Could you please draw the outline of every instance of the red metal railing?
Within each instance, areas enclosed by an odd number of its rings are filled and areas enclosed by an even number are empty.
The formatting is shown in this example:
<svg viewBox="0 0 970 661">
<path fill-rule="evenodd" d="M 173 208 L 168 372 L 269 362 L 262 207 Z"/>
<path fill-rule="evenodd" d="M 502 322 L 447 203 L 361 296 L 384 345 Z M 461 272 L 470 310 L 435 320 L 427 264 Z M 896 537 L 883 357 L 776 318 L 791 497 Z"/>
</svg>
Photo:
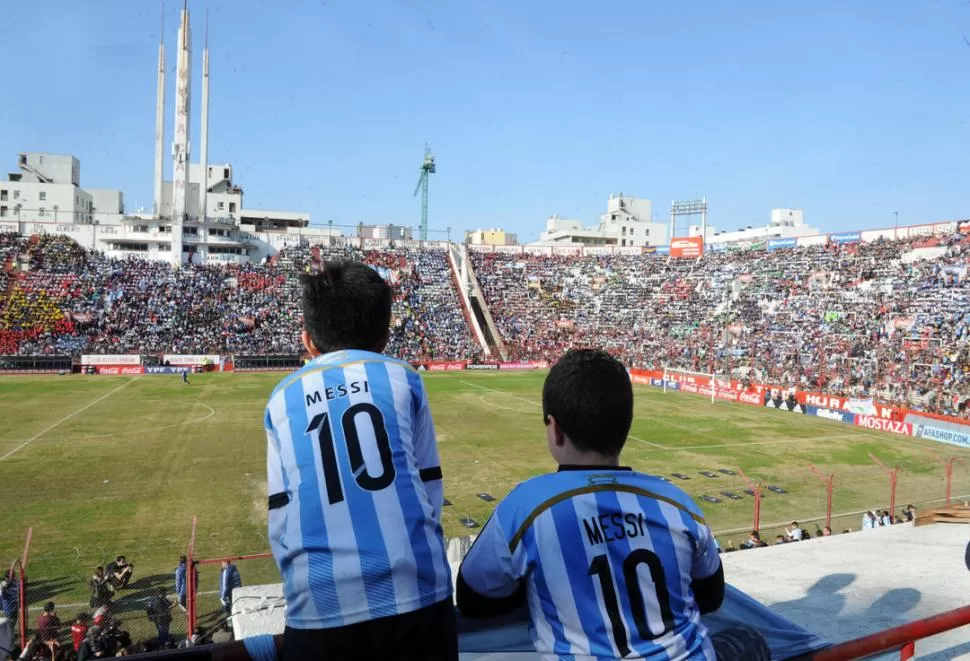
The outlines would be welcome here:
<svg viewBox="0 0 970 661">
<path fill-rule="evenodd" d="M 812 661 L 848 661 L 899 648 L 901 660 L 905 661 L 915 656 L 915 641 L 964 626 L 970 625 L 970 605 L 908 623 L 850 641 L 837 644 L 816 653 L 811 657 Z"/>
<path fill-rule="evenodd" d="M 970 605 L 969 605 L 853 640 L 837 644 L 810 655 L 797 658 L 812 661 L 848 661 L 898 649 L 902 661 L 910 660 L 915 654 L 915 641 L 970 624 Z M 250 661 L 250 657 L 241 641 L 227 644 L 204 646 L 182 650 L 174 650 L 144 655 L 134 655 L 132 659 L 175 661 Z M 282 649 L 282 634 L 274 637 L 277 653 Z"/>
</svg>

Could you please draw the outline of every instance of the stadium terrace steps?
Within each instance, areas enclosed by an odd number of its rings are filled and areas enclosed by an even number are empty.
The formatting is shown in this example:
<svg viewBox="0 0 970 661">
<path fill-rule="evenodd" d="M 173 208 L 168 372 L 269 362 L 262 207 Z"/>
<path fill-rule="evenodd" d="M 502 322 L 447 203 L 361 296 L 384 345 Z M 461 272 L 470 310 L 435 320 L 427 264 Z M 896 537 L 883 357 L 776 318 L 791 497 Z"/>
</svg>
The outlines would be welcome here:
<svg viewBox="0 0 970 661">
<path fill-rule="evenodd" d="M 797 624 L 834 642 L 849 640 L 965 605 L 970 589 L 970 575 L 965 564 L 967 530 L 963 526 L 933 525 L 917 528 L 906 524 L 721 555 L 728 582 Z M 963 628 L 917 642 L 917 655 L 937 653 L 939 659 L 970 658 L 967 629 Z"/>
</svg>

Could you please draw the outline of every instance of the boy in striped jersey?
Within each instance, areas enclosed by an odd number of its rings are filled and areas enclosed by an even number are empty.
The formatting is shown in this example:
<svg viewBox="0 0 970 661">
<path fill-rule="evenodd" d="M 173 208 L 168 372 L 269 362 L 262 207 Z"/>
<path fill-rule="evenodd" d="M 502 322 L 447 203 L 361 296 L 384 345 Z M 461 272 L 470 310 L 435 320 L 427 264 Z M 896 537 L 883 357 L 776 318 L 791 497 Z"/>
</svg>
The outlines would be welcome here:
<svg viewBox="0 0 970 661">
<path fill-rule="evenodd" d="M 534 645 L 546 659 L 633 658 L 661 661 L 693 659 L 769 659 L 768 649 L 760 635 L 751 629 L 734 629 L 711 636 L 700 620 L 701 614 L 719 609 L 725 590 L 723 571 L 713 537 L 698 507 L 683 491 L 659 479 L 619 465 L 619 456 L 633 420 L 633 390 L 627 373 L 621 363 L 601 350 L 581 350 L 568 352 L 550 371 L 543 389 L 543 409 L 548 449 L 560 467 L 557 473 L 538 476 L 521 483 L 500 503 L 461 565 L 457 585 L 458 608 L 468 617 L 488 617 L 512 610 L 527 601 Z"/>
<path fill-rule="evenodd" d="M 285 660 L 396 658 L 434 661 L 458 659 L 451 580 L 440 521 L 443 494 L 436 440 L 427 398 L 419 375 L 407 363 L 382 355 L 390 333 L 391 289 L 375 271 L 361 263 L 336 262 L 303 276 L 304 345 L 312 358 L 302 369 L 282 380 L 269 399 L 265 419 L 268 442 L 269 539 L 283 579 L 287 608 L 283 656 Z"/>
</svg>

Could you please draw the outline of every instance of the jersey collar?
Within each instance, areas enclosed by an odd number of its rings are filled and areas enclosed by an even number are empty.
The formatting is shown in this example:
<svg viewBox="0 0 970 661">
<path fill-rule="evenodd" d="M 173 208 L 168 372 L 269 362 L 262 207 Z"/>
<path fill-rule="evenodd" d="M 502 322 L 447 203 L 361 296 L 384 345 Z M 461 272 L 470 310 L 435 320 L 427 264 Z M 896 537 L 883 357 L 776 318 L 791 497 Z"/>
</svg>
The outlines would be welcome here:
<svg viewBox="0 0 970 661">
<path fill-rule="evenodd" d="M 632 467 L 622 466 L 583 465 L 564 464 L 560 465 L 557 472 L 572 471 L 632 471 Z"/>
</svg>

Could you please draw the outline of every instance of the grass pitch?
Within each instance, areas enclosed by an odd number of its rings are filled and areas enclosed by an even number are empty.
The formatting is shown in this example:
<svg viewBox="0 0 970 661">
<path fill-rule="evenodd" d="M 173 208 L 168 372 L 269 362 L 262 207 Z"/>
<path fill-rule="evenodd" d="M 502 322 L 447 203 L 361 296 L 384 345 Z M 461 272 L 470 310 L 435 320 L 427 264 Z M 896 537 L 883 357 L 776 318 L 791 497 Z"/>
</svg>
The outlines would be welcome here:
<svg viewBox="0 0 970 661">
<path fill-rule="evenodd" d="M 136 566 L 135 582 L 116 596 L 117 608 L 136 638 L 152 635 L 143 610 L 148 588 L 162 585 L 172 589 L 174 568 L 189 539 L 192 515 L 198 516 L 197 558 L 257 553 L 269 550 L 266 538 L 265 441 L 261 423 L 265 401 L 281 374 L 207 374 L 191 376 L 192 386 L 183 385 L 178 375 L 127 377 L 72 376 L 0 377 L 0 486 L 4 500 L 0 542 L 0 559 L 6 564 L 21 553 L 27 528 L 34 528 L 29 563 L 31 604 L 55 599 L 65 620 L 87 609 L 87 580 L 96 566 L 124 553 Z M 970 456 L 970 452 L 928 441 L 863 429 L 812 417 L 724 402 L 713 404 L 699 396 L 636 386 L 636 416 L 622 461 L 642 471 L 668 476 L 678 471 L 691 479 L 673 481 L 697 500 L 722 543 L 741 541 L 752 523 L 753 501 L 741 476 L 716 472 L 741 468 L 749 476 L 783 488 L 786 494 L 766 492 L 760 515 L 765 535 L 794 518 L 811 531 L 825 511 L 825 485 L 807 469 L 810 464 L 837 476 L 834 528 L 859 529 L 861 509 L 888 507 L 889 479 L 868 457 L 871 452 L 889 465 L 901 465 L 896 507 L 943 498 L 943 471 L 933 454 Z M 446 535 L 459 536 L 473 532 L 459 522 L 465 516 L 483 525 L 494 505 L 476 496 L 486 492 L 500 500 L 518 481 L 556 468 L 546 451 L 539 404 L 544 373 L 463 372 L 424 375 L 437 428 L 446 496 L 453 504 L 442 513 Z M 240 562 L 244 585 L 279 580 L 272 560 Z M 200 582 L 204 611 L 217 610 L 218 566 L 203 566 Z M 970 498 L 970 460 L 955 467 L 953 496 Z M 721 499 L 717 504 L 700 500 L 704 495 Z M 739 501 L 727 498 L 723 490 L 742 496 Z M 178 633 L 182 618 L 176 618 L 172 631 Z M 699 471 L 713 471 L 718 477 L 704 477 Z"/>
</svg>

